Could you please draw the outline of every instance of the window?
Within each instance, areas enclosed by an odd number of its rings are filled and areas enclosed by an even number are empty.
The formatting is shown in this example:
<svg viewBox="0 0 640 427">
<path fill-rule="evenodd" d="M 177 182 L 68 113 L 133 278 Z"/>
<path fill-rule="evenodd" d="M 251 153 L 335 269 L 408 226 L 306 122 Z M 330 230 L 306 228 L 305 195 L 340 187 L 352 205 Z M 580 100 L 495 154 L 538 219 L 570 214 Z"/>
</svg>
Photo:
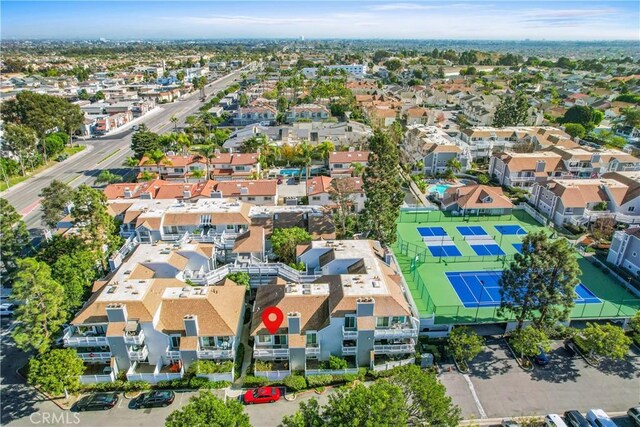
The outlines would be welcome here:
<svg viewBox="0 0 640 427">
<path fill-rule="evenodd" d="M 635 206 L 629 206 L 628 208 L 628 212 L 633 212 L 635 210 Z"/>
<path fill-rule="evenodd" d="M 275 335 L 274 338 L 274 344 L 277 345 L 287 345 L 287 335 Z"/>
<path fill-rule="evenodd" d="M 250 201 L 254 201 L 257 199 L 254 197 L 247 197 L 247 200 Z"/>
<path fill-rule="evenodd" d="M 182 173 L 184 172 L 184 168 L 174 168 L 174 172 L 177 173 Z"/>
<path fill-rule="evenodd" d="M 401 323 L 399 324 L 405 323 L 406 318 L 404 317 L 406 316 L 393 316 L 391 320 L 391 323 L 395 324 L 397 323 Z"/>
<path fill-rule="evenodd" d="M 259 335 L 257 336 L 258 340 L 258 343 L 265 344 L 271 344 L 273 339 L 273 337 L 269 335 Z"/>
<path fill-rule="evenodd" d="M 306 336 L 306 342 L 307 346 L 316 346 L 317 344 L 317 333 L 315 332 L 308 332 Z"/>
<path fill-rule="evenodd" d="M 382 328 L 390 326 L 389 325 L 389 317 L 378 317 L 376 320 L 376 326 L 378 327 L 382 327 Z"/>
<path fill-rule="evenodd" d="M 345 329 L 355 329 L 356 327 L 356 317 L 354 316 L 345 316 L 344 325 Z"/>
<path fill-rule="evenodd" d="M 170 345 L 171 349 L 179 349 L 180 345 L 180 336 L 178 336 L 172 335 L 174 336 L 170 336 Z"/>
<path fill-rule="evenodd" d="M 234 230 L 235 228 L 236 227 L 232 224 L 227 224 L 226 227 L 227 230 Z"/>
<path fill-rule="evenodd" d="M 202 225 L 206 226 L 211 225 L 211 215 L 201 215 L 200 218 L 200 223 L 201 227 Z"/>
<path fill-rule="evenodd" d="M 320 201 L 321 199 L 321 197 L 319 196 L 312 196 L 312 200 L 315 201 Z"/>
</svg>

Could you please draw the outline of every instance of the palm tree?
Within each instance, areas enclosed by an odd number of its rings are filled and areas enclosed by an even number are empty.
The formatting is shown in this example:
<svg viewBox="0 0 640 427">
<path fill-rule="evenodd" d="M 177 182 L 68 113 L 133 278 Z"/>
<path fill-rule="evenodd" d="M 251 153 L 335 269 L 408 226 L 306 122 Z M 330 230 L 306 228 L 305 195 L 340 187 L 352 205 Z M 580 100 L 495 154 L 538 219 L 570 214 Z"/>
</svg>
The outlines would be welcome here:
<svg viewBox="0 0 640 427">
<path fill-rule="evenodd" d="M 317 153 L 318 157 L 325 161 L 325 163 L 328 159 L 331 152 L 335 151 L 335 146 L 332 142 L 327 140 L 319 144 L 315 147 L 315 152 Z"/>
<path fill-rule="evenodd" d="M 174 126 L 174 132 L 177 132 L 177 128 L 178 118 L 175 116 L 171 116 L 170 121 Z"/>
<path fill-rule="evenodd" d="M 98 176 L 96 178 L 96 184 L 107 183 L 107 184 L 111 184 L 122 181 L 122 176 L 115 174 L 108 170 L 102 170 Z"/>
<path fill-rule="evenodd" d="M 310 168 L 313 158 L 313 149 L 308 143 L 304 142 L 299 144 L 297 148 L 298 154 L 302 158 L 303 164 L 305 168 L 305 172 L 306 180 L 309 180 Z"/>
<path fill-rule="evenodd" d="M 461 171 L 462 167 L 462 165 L 459 159 L 455 158 L 452 158 L 447 161 L 446 166 L 451 169 L 454 173 L 457 173 Z"/>
<path fill-rule="evenodd" d="M 191 172 L 191 176 L 194 178 L 198 179 L 199 182 L 201 178 L 205 176 L 205 172 L 203 170 L 199 169 L 196 169 Z"/>
<path fill-rule="evenodd" d="M 353 169 L 352 175 L 357 177 L 362 176 L 363 173 L 365 168 L 361 163 L 351 163 L 350 168 Z"/>
<path fill-rule="evenodd" d="M 177 146 L 179 146 L 182 152 L 182 154 L 186 154 L 187 148 L 189 148 L 191 144 L 191 139 L 188 134 L 182 133 L 180 133 L 176 135 L 176 137 L 175 142 Z"/>
<path fill-rule="evenodd" d="M 145 153 L 144 157 L 148 159 L 142 164 L 147 165 L 153 165 L 157 166 L 158 170 L 158 174 L 161 175 L 160 170 L 161 165 L 172 165 L 171 161 L 167 158 L 166 154 L 161 150 L 156 149 L 151 151 L 152 152 Z"/>
<path fill-rule="evenodd" d="M 217 146 L 211 144 L 208 145 L 202 145 L 198 147 L 195 151 L 197 154 L 195 158 L 198 159 L 204 159 L 206 163 L 206 173 L 207 179 L 210 179 L 209 168 L 210 170 L 210 159 L 214 156 Z"/>
<path fill-rule="evenodd" d="M 139 160 L 134 157 L 127 157 L 124 163 L 124 166 L 131 167 L 137 167 L 139 164 Z"/>
</svg>

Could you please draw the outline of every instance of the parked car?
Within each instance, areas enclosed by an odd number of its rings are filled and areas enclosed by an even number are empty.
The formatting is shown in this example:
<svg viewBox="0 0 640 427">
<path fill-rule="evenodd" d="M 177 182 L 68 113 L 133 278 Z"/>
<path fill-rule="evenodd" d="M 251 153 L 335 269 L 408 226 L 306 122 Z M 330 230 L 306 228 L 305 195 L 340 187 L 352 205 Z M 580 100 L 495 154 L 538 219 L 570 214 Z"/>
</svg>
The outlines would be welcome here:
<svg viewBox="0 0 640 427">
<path fill-rule="evenodd" d="M 591 426 L 585 417 L 577 410 L 565 411 L 564 416 L 566 421 L 569 426 L 574 427 L 591 427 Z"/>
<path fill-rule="evenodd" d="M 58 162 L 61 162 L 65 160 L 69 157 L 67 154 L 62 154 L 58 156 L 57 156 L 55 160 Z"/>
<path fill-rule="evenodd" d="M 16 306 L 15 304 L 9 303 L 4 303 L 0 304 L 0 316 L 12 316 L 14 313 Z"/>
<path fill-rule="evenodd" d="M 569 357 L 574 357 L 577 353 L 576 348 L 575 350 L 574 344 L 569 341 L 565 341 L 563 348 Z"/>
<path fill-rule="evenodd" d="M 592 426 L 597 427 L 618 427 L 609 416 L 601 409 L 592 409 L 587 412 L 586 418 L 590 422 Z"/>
<path fill-rule="evenodd" d="M 511 418 L 506 418 L 502 420 L 501 427 L 520 427 L 520 424 Z"/>
<path fill-rule="evenodd" d="M 175 396 L 175 392 L 168 390 L 162 390 L 158 391 L 152 391 L 147 393 L 143 393 L 137 398 L 135 400 L 133 404 L 135 408 L 163 407 L 165 407 L 173 403 Z"/>
<path fill-rule="evenodd" d="M 280 399 L 281 395 L 280 389 L 276 387 L 260 387 L 255 389 L 250 389 L 245 392 L 243 396 L 243 400 L 245 404 L 272 403 Z"/>
<path fill-rule="evenodd" d="M 548 356 L 542 348 L 539 348 L 540 352 L 539 354 L 534 357 L 534 361 L 537 365 L 541 366 L 545 366 L 549 364 L 549 358 Z"/>
<path fill-rule="evenodd" d="M 91 394 L 82 398 L 76 403 L 76 407 L 78 411 L 97 410 L 107 410 L 111 409 L 117 405 L 118 399 L 118 394 L 114 392 L 109 393 L 97 393 Z"/>
<path fill-rule="evenodd" d="M 640 426 L 640 406 L 636 407 L 635 407 L 628 409 L 627 414 L 629 417 L 633 422 L 635 426 Z"/>
<path fill-rule="evenodd" d="M 561 417 L 557 414 L 549 414 L 547 415 L 546 415 L 544 420 L 545 426 L 550 427 L 568 427 L 567 425 Z"/>
</svg>

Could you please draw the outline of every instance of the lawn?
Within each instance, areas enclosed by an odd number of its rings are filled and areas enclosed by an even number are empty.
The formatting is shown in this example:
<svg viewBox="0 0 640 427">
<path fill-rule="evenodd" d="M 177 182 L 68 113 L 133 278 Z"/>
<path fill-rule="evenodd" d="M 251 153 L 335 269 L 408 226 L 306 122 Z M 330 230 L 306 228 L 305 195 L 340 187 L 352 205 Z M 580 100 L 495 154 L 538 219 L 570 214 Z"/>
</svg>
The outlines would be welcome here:
<svg viewBox="0 0 640 427">
<path fill-rule="evenodd" d="M 466 308 L 446 276 L 447 272 L 493 271 L 503 270 L 517 252 L 517 244 L 521 242 L 523 234 L 501 234 L 495 226 L 519 226 L 528 233 L 544 230 L 553 238 L 553 231 L 540 225 L 523 211 L 514 211 L 514 215 L 472 217 L 467 220 L 438 211 L 413 213 L 404 211 L 398 224 L 398 240 L 392 248 L 421 316 L 430 317 L 435 314 L 436 324 L 490 322 L 505 321 L 497 313 L 497 307 Z M 580 255 L 575 253 L 582 272 L 581 281 L 602 303 L 576 304 L 571 313 L 572 319 L 628 317 L 640 308 L 640 301 L 631 294 L 611 276 L 605 274 Z M 469 235 L 468 229 L 457 227 L 478 227 L 504 251 L 504 256 L 491 255 L 479 256 L 460 232 Z M 430 242 L 424 242 L 418 229 L 422 227 L 422 233 L 429 235 L 431 231 L 425 231 L 423 227 L 441 227 L 446 233 L 449 244 L 455 244 L 462 256 L 455 257 L 433 256 L 427 245 L 438 245 L 437 237 L 432 237 Z M 507 227 L 507 232 L 516 227 Z"/>
</svg>

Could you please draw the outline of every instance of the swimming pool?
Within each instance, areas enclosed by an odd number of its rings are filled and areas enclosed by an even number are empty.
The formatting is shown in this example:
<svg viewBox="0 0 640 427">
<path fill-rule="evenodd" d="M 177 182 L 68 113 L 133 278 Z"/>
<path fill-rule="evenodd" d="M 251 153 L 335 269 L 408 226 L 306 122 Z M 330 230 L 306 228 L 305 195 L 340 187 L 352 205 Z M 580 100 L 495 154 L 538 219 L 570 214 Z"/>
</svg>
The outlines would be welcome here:
<svg viewBox="0 0 640 427">
<path fill-rule="evenodd" d="M 279 174 L 288 177 L 305 176 L 305 167 L 301 168 L 290 168 L 280 169 Z M 322 172 L 323 168 L 321 167 L 310 168 L 310 175 L 316 175 Z"/>
<path fill-rule="evenodd" d="M 450 185 L 440 184 L 436 184 L 438 185 L 433 185 L 428 188 L 428 193 L 434 193 L 434 192 L 438 193 L 441 197 L 444 196 L 445 191 L 450 187 L 452 187 Z"/>
</svg>

